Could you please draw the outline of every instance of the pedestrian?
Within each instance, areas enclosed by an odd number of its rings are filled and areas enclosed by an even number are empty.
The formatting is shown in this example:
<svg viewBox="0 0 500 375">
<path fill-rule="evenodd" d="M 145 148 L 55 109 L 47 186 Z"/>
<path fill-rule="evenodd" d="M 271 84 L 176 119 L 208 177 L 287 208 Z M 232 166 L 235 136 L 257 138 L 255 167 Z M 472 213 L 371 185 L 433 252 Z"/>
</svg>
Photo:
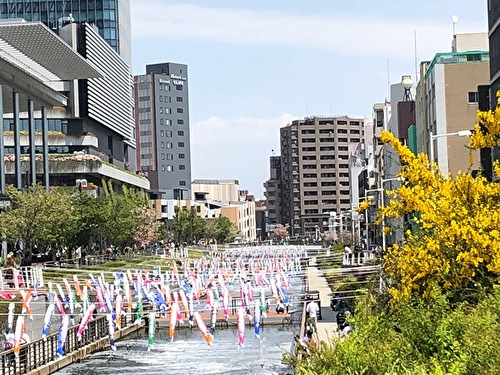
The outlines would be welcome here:
<svg viewBox="0 0 500 375">
<path fill-rule="evenodd" d="M 310 318 L 314 320 L 314 324 L 316 327 L 317 320 L 317 316 L 319 312 L 319 306 L 316 301 L 312 300 L 314 301 L 309 302 L 306 309 L 307 315 Z"/>
<path fill-rule="evenodd" d="M 352 251 L 350 247 L 346 244 L 344 247 L 344 253 L 349 255 L 352 254 Z"/>
<path fill-rule="evenodd" d="M 14 257 L 14 255 L 11 251 L 7 256 L 4 265 L 4 270 L 3 272 L 5 280 L 6 280 L 9 287 L 13 287 L 15 286 L 14 279 L 14 269 L 18 268 Z"/>
<path fill-rule="evenodd" d="M 82 250 L 81 246 L 78 246 L 75 251 L 75 257 L 79 268 L 80 267 L 82 266 Z"/>
</svg>

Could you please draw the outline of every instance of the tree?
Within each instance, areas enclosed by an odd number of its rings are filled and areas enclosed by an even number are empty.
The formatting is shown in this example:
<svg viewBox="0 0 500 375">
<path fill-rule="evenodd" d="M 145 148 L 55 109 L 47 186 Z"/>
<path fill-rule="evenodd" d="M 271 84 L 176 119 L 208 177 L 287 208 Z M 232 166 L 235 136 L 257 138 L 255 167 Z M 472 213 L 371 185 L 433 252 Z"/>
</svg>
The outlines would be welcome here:
<svg viewBox="0 0 500 375">
<path fill-rule="evenodd" d="M 25 193 L 11 186 L 7 186 L 6 193 L 11 201 L 11 205 L 4 211 L 0 213 L 0 231 L 5 234 L 7 240 L 12 242 L 23 241 L 29 250 L 34 244 L 39 247 L 58 246 L 65 245 L 78 229 L 77 218 L 70 194 L 61 188 L 48 193 L 40 184 L 31 188 Z"/>
<path fill-rule="evenodd" d="M 500 184 L 490 183 L 481 175 L 474 176 L 469 172 L 459 172 L 455 178 L 443 176 L 434 162 L 430 162 L 425 154 L 415 155 L 388 131 L 381 135 L 382 142 L 391 144 L 401 159 L 402 166 L 400 176 L 405 179 L 401 187 L 389 193 L 392 197 L 388 205 L 380 209 L 379 214 L 387 217 L 406 217 L 411 219 L 413 230 L 406 230 L 404 245 L 395 244 L 390 248 L 384 259 L 384 269 L 392 283 L 389 290 L 395 301 L 408 300 L 414 293 L 424 297 L 433 295 L 435 288 L 450 292 L 459 293 L 463 289 L 488 290 L 497 282 L 500 272 Z M 500 110 L 498 107 L 494 114 L 479 113 L 479 119 L 486 124 L 487 134 L 477 130 L 471 138 L 471 148 L 482 147 L 499 143 Z M 500 172 L 498 162 L 495 166 L 496 173 Z M 496 137 L 488 132 L 495 132 Z"/>
<path fill-rule="evenodd" d="M 205 220 L 199 216 L 195 207 L 180 207 L 175 206 L 175 214 L 173 221 L 172 229 L 178 242 L 186 242 L 190 243 L 194 241 L 196 242 L 205 236 Z"/>
<path fill-rule="evenodd" d="M 134 209 L 136 218 L 134 240 L 141 248 L 152 242 L 155 242 L 158 238 L 160 227 L 160 223 L 158 220 L 156 212 L 152 209 L 148 207 L 143 206 L 139 206 Z"/>
<path fill-rule="evenodd" d="M 337 235 L 335 231 L 327 231 L 323 233 L 323 241 L 328 245 L 332 244 L 336 239 L 337 237 Z"/>
<path fill-rule="evenodd" d="M 289 237 L 288 228 L 281 224 L 277 224 L 274 229 L 273 234 L 274 238 L 279 241 L 285 240 L 285 239 Z"/>
</svg>

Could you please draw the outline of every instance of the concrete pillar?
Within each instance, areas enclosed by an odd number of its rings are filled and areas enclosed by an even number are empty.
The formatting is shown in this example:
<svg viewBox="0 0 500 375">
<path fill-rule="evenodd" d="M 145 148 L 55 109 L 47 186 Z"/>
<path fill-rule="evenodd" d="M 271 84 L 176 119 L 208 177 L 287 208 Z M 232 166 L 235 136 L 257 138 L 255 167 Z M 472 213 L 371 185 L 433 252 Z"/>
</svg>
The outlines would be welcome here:
<svg viewBox="0 0 500 375">
<path fill-rule="evenodd" d="M 14 132 L 14 146 L 15 168 L 15 174 L 16 188 L 20 190 L 22 189 L 22 182 L 21 159 L 20 131 L 19 105 L 19 93 L 13 91 L 13 110 Z"/>
<path fill-rule="evenodd" d="M 45 188 L 48 193 L 49 190 L 49 171 L 48 148 L 48 128 L 47 109 L 44 105 L 41 109 L 42 123 L 42 150 L 43 156 L 43 183 Z"/>
<path fill-rule="evenodd" d="M 29 144 L 29 155 L 30 161 L 29 163 L 30 167 L 29 167 L 31 179 L 30 181 L 32 186 L 36 185 L 36 171 L 35 148 L 35 130 L 34 107 L 34 102 L 31 98 L 28 101 L 28 110 Z"/>
<path fill-rule="evenodd" d="M 4 160 L 5 155 L 3 129 L 3 87 L 0 83 L 0 195 L 5 193 L 6 178 L 5 173 L 5 158 Z"/>
</svg>

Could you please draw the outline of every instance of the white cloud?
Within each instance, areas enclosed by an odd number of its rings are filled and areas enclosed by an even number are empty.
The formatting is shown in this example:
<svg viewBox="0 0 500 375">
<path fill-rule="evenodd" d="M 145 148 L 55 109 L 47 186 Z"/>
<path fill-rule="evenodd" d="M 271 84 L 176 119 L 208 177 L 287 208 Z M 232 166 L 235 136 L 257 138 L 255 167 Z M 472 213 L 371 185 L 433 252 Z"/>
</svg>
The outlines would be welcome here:
<svg viewBox="0 0 500 375">
<path fill-rule="evenodd" d="M 169 4 L 153 0 L 132 1 L 133 29 L 135 38 L 190 40 L 217 42 L 242 45 L 263 44 L 321 48 L 341 54 L 371 56 L 412 56 L 414 52 L 414 31 L 417 31 L 417 41 L 426 41 L 418 46 L 419 54 L 430 58 L 436 51 L 442 50 L 444 43 L 451 46 L 451 34 L 450 25 L 431 20 L 413 19 L 409 17 L 388 18 L 388 17 L 354 14 L 300 16 L 278 11 L 260 11 L 213 7 L 185 4 Z"/>
<path fill-rule="evenodd" d="M 269 157 L 273 151 L 279 156 L 279 128 L 283 127 L 292 122 L 297 117 L 286 113 L 275 118 L 267 119 L 260 119 L 248 117 L 242 117 L 235 119 L 223 119 L 216 116 L 191 124 L 191 148 L 193 172 L 193 179 L 198 178 L 224 179 L 229 178 L 239 180 L 242 188 L 247 189 L 258 197 L 262 197 L 262 183 L 269 178 Z"/>
</svg>

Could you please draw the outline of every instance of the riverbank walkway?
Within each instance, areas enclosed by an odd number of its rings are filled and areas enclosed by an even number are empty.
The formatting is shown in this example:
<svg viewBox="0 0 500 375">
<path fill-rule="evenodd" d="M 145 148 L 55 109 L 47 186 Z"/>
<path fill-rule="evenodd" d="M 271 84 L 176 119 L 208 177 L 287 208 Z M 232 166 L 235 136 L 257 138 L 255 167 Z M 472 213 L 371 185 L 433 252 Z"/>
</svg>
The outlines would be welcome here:
<svg viewBox="0 0 500 375">
<path fill-rule="evenodd" d="M 307 287 L 309 291 L 319 291 L 319 296 L 321 311 L 321 320 L 317 320 L 317 336 L 319 341 L 323 341 L 330 343 L 331 339 L 338 334 L 336 320 L 336 316 L 330 306 L 331 294 L 331 289 L 328 284 L 323 271 L 318 268 L 315 257 L 310 258 L 307 270 Z"/>
</svg>

